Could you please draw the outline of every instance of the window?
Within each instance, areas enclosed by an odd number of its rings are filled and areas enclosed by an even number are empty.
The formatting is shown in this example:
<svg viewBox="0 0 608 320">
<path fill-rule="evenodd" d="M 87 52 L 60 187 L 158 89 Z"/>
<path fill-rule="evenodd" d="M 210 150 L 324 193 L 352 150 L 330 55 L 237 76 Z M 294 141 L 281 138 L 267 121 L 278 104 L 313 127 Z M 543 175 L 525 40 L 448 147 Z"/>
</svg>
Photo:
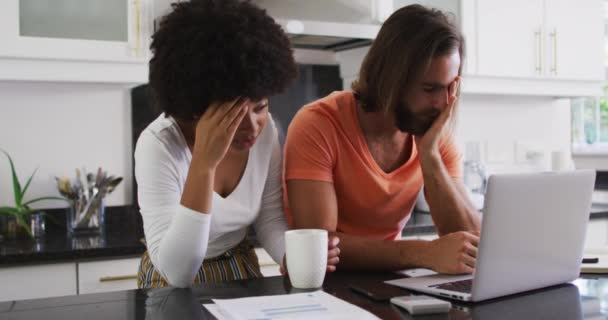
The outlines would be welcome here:
<svg viewBox="0 0 608 320">
<path fill-rule="evenodd" d="M 603 88 L 603 95 L 599 97 L 590 97 L 576 98 L 571 100 L 572 142 L 572 149 L 573 153 L 583 154 L 588 153 L 608 154 L 608 82 L 606 82 Z M 608 66 L 608 0 L 605 3 L 605 30 L 604 34 L 605 52 L 605 66 Z M 608 74 L 608 67 L 606 70 Z"/>
<path fill-rule="evenodd" d="M 578 153 L 584 153 L 588 152 L 599 153 L 608 153 L 608 84 L 604 88 L 604 95 L 600 97 L 595 97 L 575 98 L 571 100 L 572 138 L 572 142 L 573 152 Z"/>
</svg>

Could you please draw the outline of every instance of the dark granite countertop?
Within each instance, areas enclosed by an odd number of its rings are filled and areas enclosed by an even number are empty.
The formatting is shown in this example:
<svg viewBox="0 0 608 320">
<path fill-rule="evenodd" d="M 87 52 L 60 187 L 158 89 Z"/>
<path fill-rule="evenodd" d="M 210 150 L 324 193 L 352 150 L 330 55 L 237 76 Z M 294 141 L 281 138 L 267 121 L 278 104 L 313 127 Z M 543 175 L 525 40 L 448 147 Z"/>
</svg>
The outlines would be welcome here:
<svg viewBox="0 0 608 320">
<path fill-rule="evenodd" d="M 382 319 L 472 319 L 480 320 L 533 319 L 573 320 L 578 319 L 605 319 L 606 311 L 604 307 L 608 302 L 608 281 L 600 275 L 591 277 L 584 276 L 574 282 L 490 300 L 479 303 L 468 303 L 454 302 L 448 313 L 430 315 L 414 316 L 386 301 L 379 302 L 373 301 L 362 295 L 353 292 L 349 287 L 353 284 L 364 286 L 374 292 L 380 292 L 388 297 L 410 295 L 410 291 L 385 284 L 381 282 L 401 277 L 391 273 L 361 273 L 337 272 L 327 275 L 323 285 L 323 291 L 362 308 Z M 267 277 L 257 279 L 198 285 L 190 289 L 165 288 L 145 290 L 134 290 L 30 300 L 0 302 L 0 318 L 19 320 L 23 319 L 68 320 L 85 318 L 90 319 L 185 319 L 216 319 L 201 305 L 211 303 L 211 299 L 224 299 L 256 296 L 298 293 L 308 291 L 293 288 L 287 277 Z"/>
<path fill-rule="evenodd" d="M 590 220 L 608 218 L 608 204 L 598 203 L 593 203 L 591 209 Z"/>
<path fill-rule="evenodd" d="M 415 210 L 412 214 L 408 222 L 405 226 L 402 232 L 402 237 L 404 237 L 422 234 L 431 234 L 436 232 L 436 230 L 433 222 L 430 213 Z"/>
<path fill-rule="evenodd" d="M 47 232 L 45 236 L 36 240 L 29 239 L 7 240 L 0 242 L 0 267 L 8 267 L 16 265 L 79 261 L 84 260 L 116 258 L 141 255 L 145 250 L 145 246 L 140 240 L 144 238 L 139 215 L 135 209 L 130 207 L 106 207 L 106 236 L 88 236 L 68 237 L 65 225 L 65 215 L 63 210 L 46 210 L 47 214 L 51 215 L 56 218 L 56 223 L 47 220 Z"/>
</svg>

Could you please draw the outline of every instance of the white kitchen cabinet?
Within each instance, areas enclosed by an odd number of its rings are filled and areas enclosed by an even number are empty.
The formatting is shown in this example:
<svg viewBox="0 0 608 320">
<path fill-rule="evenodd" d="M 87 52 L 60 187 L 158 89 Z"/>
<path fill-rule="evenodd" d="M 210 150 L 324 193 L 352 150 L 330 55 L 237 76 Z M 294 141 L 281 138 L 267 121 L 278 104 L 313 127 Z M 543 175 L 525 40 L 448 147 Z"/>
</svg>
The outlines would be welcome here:
<svg viewBox="0 0 608 320">
<path fill-rule="evenodd" d="M 604 54 L 604 4 L 602 0 L 577 1 L 571 0 L 514 0 L 510 1 L 494 0 L 389 0 L 392 11 L 413 3 L 434 7 L 453 14 L 465 37 L 466 43 L 466 58 L 463 70 L 464 78 L 462 86 L 462 94 L 519 95 L 561 97 L 594 96 L 600 95 L 604 74 L 603 58 Z M 350 78 L 346 79 L 350 81 L 354 76 L 349 74 Z"/>
<path fill-rule="evenodd" d="M 542 53 L 542 30 L 543 0 L 513 0 L 509 1 L 493 0 L 483 0 L 477 2 L 477 26 L 478 74 L 488 76 L 537 77 L 541 75 Z"/>
<path fill-rule="evenodd" d="M 51 264 L 31 266 L 18 266 L 14 267 L 0 268 L 0 301 L 5 301 L 29 299 L 74 295 L 77 294 L 76 271 L 76 263 L 61 263 L 59 264 Z"/>
<path fill-rule="evenodd" d="M 0 301 L 31 299 L 71 295 L 126 290 L 137 289 L 137 273 L 139 266 L 140 257 L 84 262 L 77 262 L 0 268 Z"/>
<path fill-rule="evenodd" d="M 32 266 L 20 266 L 0 268 L 0 301 L 6 301 L 43 298 L 81 294 L 86 294 L 137 289 L 137 274 L 140 262 L 140 256 L 135 257 L 115 259 L 66 263 L 36 265 Z M 263 248 L 255 248 L 262 274 L 267 277 L 280 275 L 279 266 Z"/>
<path fill-rule="evenodd" d="M 565 79 L 604 80 L 604 35 L 605 31 L 604 22 L 604 1 L 598 0 L 575 1 L 571 0 L 545 0 L 545 26 L 544 33 L 546 65 L 544 69 L 549 76 Z"/>
<path fill-rule="evenodd" d="M 0 80 L 84 81 L 91 82 L 110 82 L 141 83 L 147 80 L 148 45 L 152 30 L 151 15 L 153 2 L 149 0 L 2 0 L 0 4 L 0 40 L 3 44 L 0 48 Z"/>
<path fill-rule="evenodd" d="M 78 262 L 78 282 L 79 294 L 95 293 L 113 291 L 137 289 L 137 274 L 140 262 L 140 257 L 121 259 L 85 262 Z"/>
<path fill-rule="evenodd" d="M 258 256 L 258 260 L 262 274 L 266 277 L 275 276 L 280 276 L 280 267 L 263 248 L 255 248 L 256 255 Z"/>
<path fill-rule="evenodd" d="M 603 1 L 599 0 L 576 1 L 568 0 L 513 0 L 509 1 L 493 0 L 477 0 L 476 12 L 477 38 L 472 50 L 477 50 L 477 75 L 482 76 L 528 78 L 582 80 L 601 81 L 603 77 L 603 32 Z"/>
<path fill-rule="evenodd" d="M 603 250 L 607 249 L 608 243 L 608 221 L 605 219 L 599 219 L 595 220 L 590 220 L 588 224 L 585 242 L 585 246 L 584 247 L 586 251 Z"/>
</svg>

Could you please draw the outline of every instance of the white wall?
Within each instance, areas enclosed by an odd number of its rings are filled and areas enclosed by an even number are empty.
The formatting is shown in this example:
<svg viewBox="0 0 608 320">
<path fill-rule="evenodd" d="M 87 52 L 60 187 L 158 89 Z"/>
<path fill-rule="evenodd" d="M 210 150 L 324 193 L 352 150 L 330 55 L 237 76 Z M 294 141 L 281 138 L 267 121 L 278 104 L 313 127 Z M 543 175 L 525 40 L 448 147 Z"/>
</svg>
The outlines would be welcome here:
<svg viewBox="0 0 608 320">
<path fill-rule="evenodd" d="M 560 99 L 518 96 L 491 96 L 464 94 L 461 98 L 461 102 L 456 131 L 457 139 L 464 153 L 466 141 L 481 141 L 482 159 L 490 173 L 535 171 L 551 169 L 551 151 L 570 151 L 570 99 Z M 527 160 L 525 156 L 528 151 L 539 151 L 544 156 L 536 162 Z"/>
<path fill-rule="evenodd" d="M 119 187 L 107 197 L 106 205 L 123 205 L 132 203 L 131 118 L 130 98 L 128 88 L 116 85 L 60 83 L 0 82 L 0 147 L 10 153 L 15 163 L 20 180 L 22 184 L 37 166 L 39 169 L 28 191 L 26 199 L 50 195 L 58 195 L 54 176 L 64 176 L 75 177 L 75 168 L 84 166 L 89 171 L 94 171 L 101 165 L 109 174 L 121 176 L 125 178 Z M 8 161 L 3 154 L 0 158 L 0 206 L 14 204 L 13 194 Z M 44 201 L 35 206 L 44 208 L 65 207 L 67 203 L 54 201 Z"/>
</svg>

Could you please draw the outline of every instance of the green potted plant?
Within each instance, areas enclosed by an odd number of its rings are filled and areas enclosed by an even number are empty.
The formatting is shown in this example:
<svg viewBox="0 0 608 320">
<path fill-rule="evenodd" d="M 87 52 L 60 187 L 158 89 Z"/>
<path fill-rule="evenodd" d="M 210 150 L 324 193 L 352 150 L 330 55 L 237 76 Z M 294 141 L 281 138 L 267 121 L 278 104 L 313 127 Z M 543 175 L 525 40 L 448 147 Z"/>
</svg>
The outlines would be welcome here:
<svg viewBox="0 0 608 320">
<path fill-rule="evenodd" d="M 37 170 L 37 168 L 27 180 L 23 188 L 22 188 L 16 173 L 13 161 L 9 154 L 0 148 L 0 152 L 4 153 L 9 160 L 12 178 L 12 184 L 15 202 L 14 206 L 0 206 L 0 214 L 6 217 L 8 221 L 12 220 L 16 221 L 17 229 L 21 229 L 27 233 L 31 238 L 35 237 L 28 222 L 34 214 L 37 214 L 37 210 L 31 208 L 30 205 L 43 200 L 61 200 L 66 201 L 66 199 L 62 197 L 49 196 L 37 198 L 25 201 L 26 192 Z"/>
</svg>

